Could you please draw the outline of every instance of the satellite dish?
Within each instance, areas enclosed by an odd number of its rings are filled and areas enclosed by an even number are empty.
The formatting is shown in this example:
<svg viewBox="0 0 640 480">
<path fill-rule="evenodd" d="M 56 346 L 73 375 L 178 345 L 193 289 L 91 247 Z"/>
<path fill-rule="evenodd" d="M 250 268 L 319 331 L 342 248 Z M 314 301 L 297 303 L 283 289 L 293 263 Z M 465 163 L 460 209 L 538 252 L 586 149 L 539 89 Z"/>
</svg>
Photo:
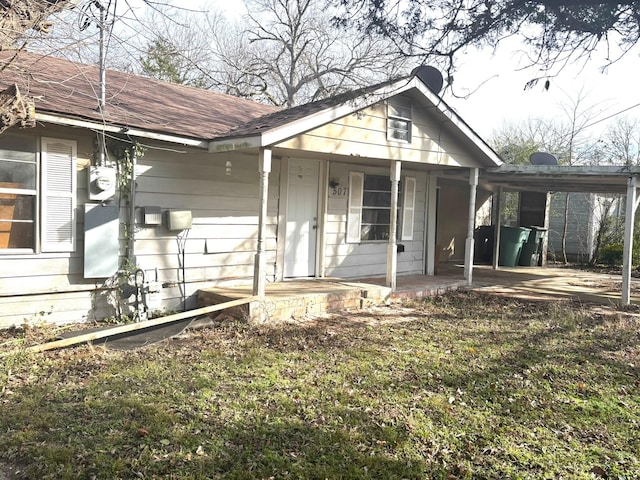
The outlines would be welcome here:
<svg viewBox="0 0 640 480">
<path fill-rule="evenodd" d="M 549 153 L 545 152 L 536 152 L 531 154 L 529 158 L 532 165 L 558 165 L 557 158 L 553 155 Z"/>
<path fill-rule="evenodd" d="M 434 93 L 438 94 L 443 86 L 443 78 L 441 72 L 436 68 L 432 66 L 425 65 L 419 66 L 413 69 L 411 73 L 414 76 L 416 76 L 430 88 Z"/>
</svg>

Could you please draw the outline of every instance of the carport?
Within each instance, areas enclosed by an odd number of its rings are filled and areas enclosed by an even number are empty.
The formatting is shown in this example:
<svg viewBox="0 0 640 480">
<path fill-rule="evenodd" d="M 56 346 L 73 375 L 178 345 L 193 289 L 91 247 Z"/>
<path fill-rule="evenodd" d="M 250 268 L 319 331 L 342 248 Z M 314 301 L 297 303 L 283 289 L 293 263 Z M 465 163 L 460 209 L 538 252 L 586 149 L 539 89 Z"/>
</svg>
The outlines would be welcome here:
<svg viewBox="0 0 640 480">
<path fill-rule="evenodd" d="M 496 204 L 500 206 L 500 198 L 506 192 L 536 192 L 540 193 L 559 192 L 579 192 L 626 195 L 622 283 L 620 301 L 621 305 L 629 305 L 630 298 L 634 219 L 640 199 L 638 189 L 640 185 L 640 167 L 634 166 L 568 166 L 546 165 L 504 165 L 497 167 L 482 169 L 478 172 L 478 187 L 493 192 Z M 498 257 L 500 246 L 500 212 L 497 212 L 493 268 L 498 269 Z M 473 254 L 468 252 L 465 258 L 465 268 L 467 280 L 471 283 L 471 274 L 473 267 Z M 446 171 L 441 173 L 442 177 L 462 179 L 459 172 Z M 467 243 L 473 250 L 473 239 L 467 239 Z"/>
</svg>

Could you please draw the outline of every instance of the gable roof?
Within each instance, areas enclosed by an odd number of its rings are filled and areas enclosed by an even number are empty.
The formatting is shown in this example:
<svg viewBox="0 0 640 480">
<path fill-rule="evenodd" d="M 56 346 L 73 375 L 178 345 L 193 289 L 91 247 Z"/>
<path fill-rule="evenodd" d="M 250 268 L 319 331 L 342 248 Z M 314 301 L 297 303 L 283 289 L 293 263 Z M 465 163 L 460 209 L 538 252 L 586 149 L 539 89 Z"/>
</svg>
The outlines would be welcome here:
<svg viewBox="0 0 640 480">
<path fill-rule="evenodd" d="M 342 93 L 331 97 L 273 112 L 232 128 L 224 135 L 227 137 L 244 137 L 258 134 L 295 122 L 324 110 L 334 108 L 344 104 L 354 103 L 354 105 L 358 103 L 358 99 L 365 98 L 387 85 L 391 85 L 397 81 L 396 79 L 365 87 L 355 90 Z"/>
<path fill-rule="evenodd" d="M 276 108 L 233 96 L 187 86 L 169 83 L 112 70 L 106 71 L 106 105 L 102 112 L 98 109 L 99 88 L 99 70 L 97 66 L 75 63 L 69 60 L 22 51 L 17 53 L 4 51 L 0 53 L 0 91 L 16 82 L 23 96 L 35 97 L 36 112 L 62 116 L 118 126 L 124 129 L 136 129 L 188 138 L 209 140 L 227 132 L 233 127 L 274 111 Z"/>
<path fill-rule="evenodd" d="M 311 103 L 273 112 L 238 126 L 210 142 L 209 151 L 222 151 L 241 148 L 274 146 L 279 143 L 356 112 L 399 94 L 410 93 L 423 108 L 428 109 L 438 123 L 442 124 L 447 131 L 463 145 L 478 155 L 481 164 L 493 167 L 503 163 L 498 154 L 439 96 L 435 93 L 418 76 L 410 75 L 363 88 Z"/>
</svg>

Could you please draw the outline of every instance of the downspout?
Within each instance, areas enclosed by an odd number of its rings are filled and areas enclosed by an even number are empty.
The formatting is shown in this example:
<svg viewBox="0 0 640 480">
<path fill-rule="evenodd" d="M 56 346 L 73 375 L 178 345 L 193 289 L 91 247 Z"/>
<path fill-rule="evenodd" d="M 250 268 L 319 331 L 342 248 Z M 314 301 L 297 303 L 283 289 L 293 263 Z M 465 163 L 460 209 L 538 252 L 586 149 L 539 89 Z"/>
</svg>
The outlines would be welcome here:
<svg viewBox="0 0 640 480">
<path fill-rule="evenodd" d="M 476 195 L 478 182 L 479 170 L 478 168 L 472 168 L 470 171 L 470 176 L 469 180 L 470 190 L 468 222 L 467 236 L 465 248 L 465 254 L 464 275 L 468 285 L 472 284 L 473 259 L 474 257 L 474 235 L 475 225 Z"/>
</svg>

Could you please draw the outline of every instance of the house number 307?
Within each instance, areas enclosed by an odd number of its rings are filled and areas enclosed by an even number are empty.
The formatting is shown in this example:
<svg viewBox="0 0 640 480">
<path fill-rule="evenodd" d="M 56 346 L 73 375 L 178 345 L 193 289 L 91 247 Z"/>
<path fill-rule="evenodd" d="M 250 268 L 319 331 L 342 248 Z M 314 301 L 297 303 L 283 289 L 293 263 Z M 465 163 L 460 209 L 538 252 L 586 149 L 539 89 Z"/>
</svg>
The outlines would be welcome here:
<svg viewBox="0 0 640 480">
<path fill-rule="evenodd" d="M 338 186 L 336 187 L 332 187 L 330 191 L 332 197 L 347 197 L 348 192 L 348 188 L 346 187 L 342 187 Z"/>
</svg>

